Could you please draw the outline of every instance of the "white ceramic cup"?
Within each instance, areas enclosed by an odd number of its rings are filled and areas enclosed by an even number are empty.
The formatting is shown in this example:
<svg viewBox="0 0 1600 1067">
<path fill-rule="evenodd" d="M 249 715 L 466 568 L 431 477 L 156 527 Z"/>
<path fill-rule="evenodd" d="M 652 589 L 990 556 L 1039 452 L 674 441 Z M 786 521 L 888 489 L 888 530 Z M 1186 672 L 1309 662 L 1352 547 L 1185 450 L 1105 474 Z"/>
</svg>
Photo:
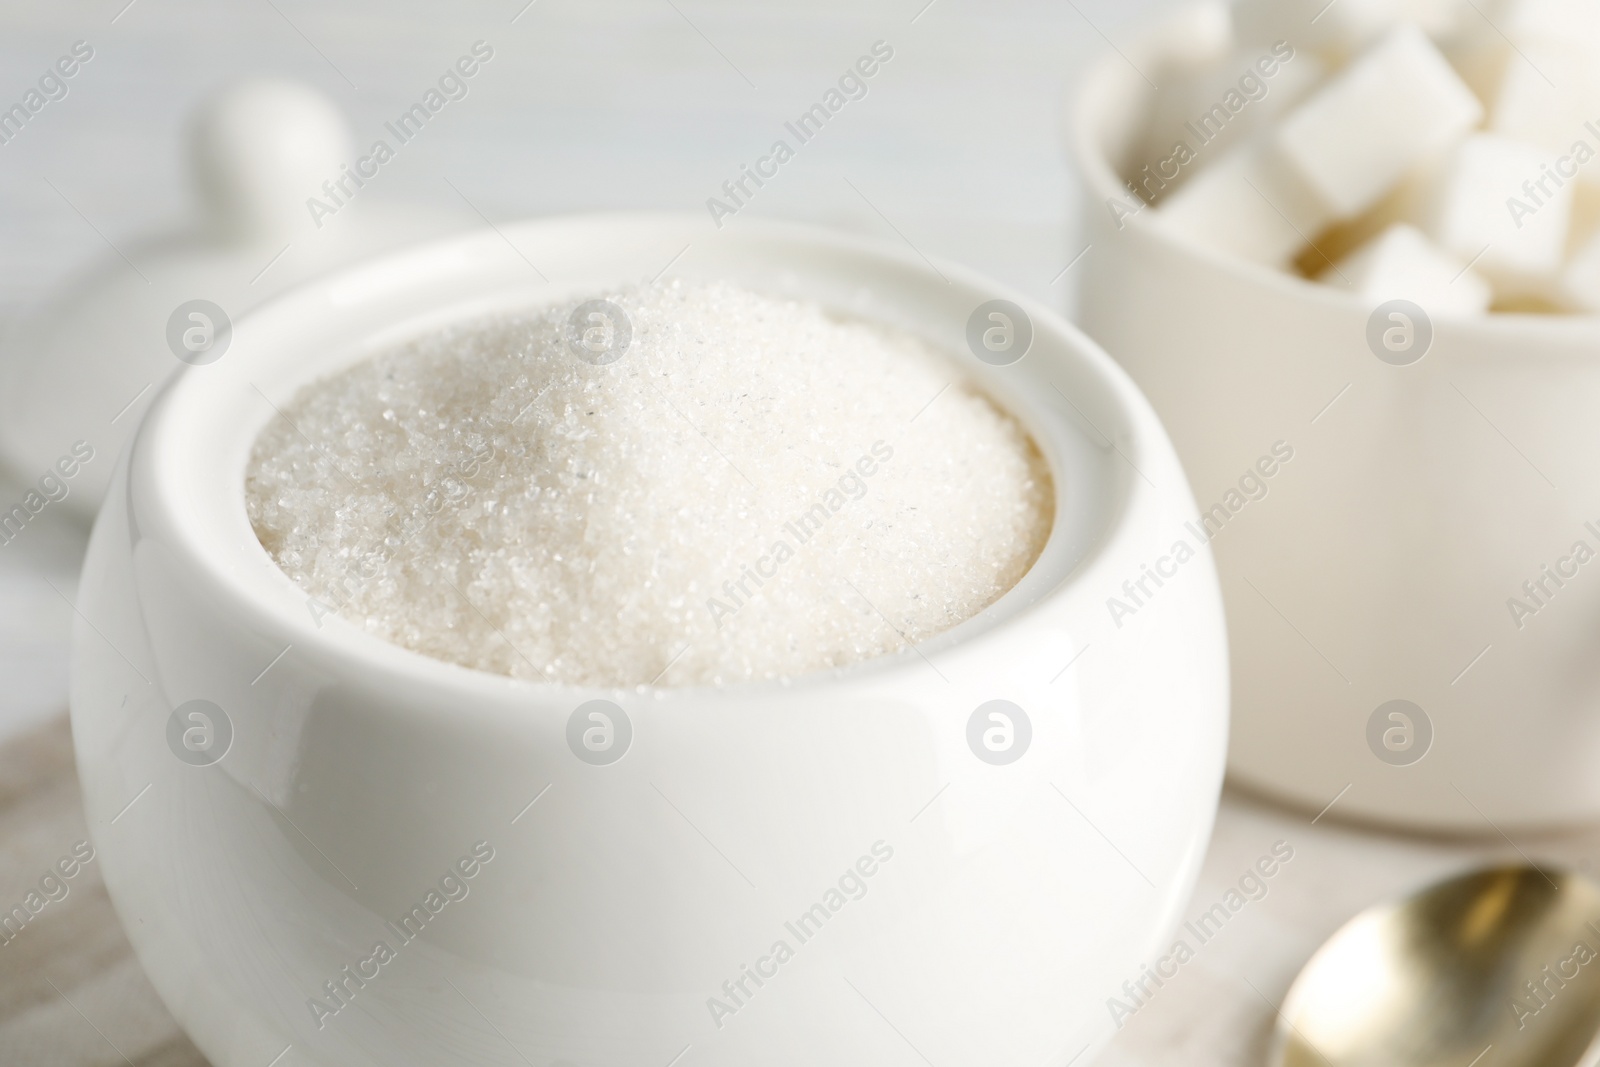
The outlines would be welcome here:
<svg viewBox="0 0 1600 1067">
<path fill-rule="evenodd" d="M 1175 454 L 1145 400 L 1108 358 L 1052 312 L 961 269 L 816 229 L 749 223 L 716 234 L 697 218 L 613 214 L 532 222 L 436 243 L 311 283 L 241 318 L 226 359 L 184 370 L 159 396 L 120 465 L 85 564 L 72 691 L 74 733 L 89 822 L 111 896 L 147 973 L 176 1017 L 216 1067 L 260 1067 L 291 1045 L 295 1064 L 669 1064 L 918 1064 L 1063 1063 L 1113 1030 L 1105 999 L 1160 952 L 1193 885 L 1215 811 L 1225 749 L 1226 657 L 1220 597 L 1209 555 L 1177 566 L 1149 610 L 1113 626 L 1105 596 L 1162 552 L 1168 528 L 1194 512 Z M 426 327 L 657 275 L 670 264 L 678 276 L 720 278 L 909 329 L 934 341 L 1031 429 L 1056 478 L 1058 519 L 1038 564 L 986 612 L 912 651 L 793 682 L 710 689 L 604 690 L 526 683 L 425 658 L 313 611 L 256 540 L 244 513 L 243 474 L 254 438 L 298 387 Z M 1033 328 L 1021 362 L 992 367 L 965 350 L 968 321 L 981 303 L 1011 299 Z M 597 699 L 623 708 L 621 759 L 597 764 L 573 734 L 608 726 L 579 708 Z M 991 700 L 1010 701 L 1011 749 L 1002 730 L 987 744 L 969 742 L 975 711 Z"/>
<path fill-rule="evenodd" d="M 1220 504 L 1211 527 L 1228 612 L 1233 682 L 1230 772 L 1239 780 L 1317 811 L 1338 798 L 1332 813 L 1432 829 L 1493 833 L 1493 827 L 1562 825 L 1600 817 L 1600 563 L 1574 558 L 1600 551 L 1600 322 L 1593 318 L 1519 315 L 1431 319 L 1431 346 L 1422 319 L 1407 323 L 1349 293 L 1228 257 L 1164 231 L 1154 208 L 1126 217 L 1134 200 L 1119 177 L 1139 137 L 1150 86 L 1171 63 L 1200 60 L 1179 27 L 1190 12 L 1092 69 L 1069 110 L 1068 140 L 1085 182 L 1088 253 L 1079 266 L 1081 324 L 1126 367 L 1153 403 L 1174 438 L 1204 513 Z M 1280 441 L 1294 452 L 1256 501 L 1240 487 L 1241 478 Z"/>
</svg>

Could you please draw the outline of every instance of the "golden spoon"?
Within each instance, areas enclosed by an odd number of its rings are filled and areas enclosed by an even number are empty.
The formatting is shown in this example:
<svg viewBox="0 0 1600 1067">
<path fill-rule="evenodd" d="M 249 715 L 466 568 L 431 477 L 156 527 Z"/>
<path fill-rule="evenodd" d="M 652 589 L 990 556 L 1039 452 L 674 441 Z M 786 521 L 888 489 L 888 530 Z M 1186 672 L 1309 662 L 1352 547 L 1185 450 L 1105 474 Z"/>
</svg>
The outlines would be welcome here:
<svg viewBox="0 0 1600 1067">
<path fill-rule="evenodd" d="M 1576 873 L 1527 866 L 1498 866 L 1472 871 L 1430 886 L 1410 896 L 1370 907 L 1348 922 L 1322 946 L 1297 976 L 1280 1013 L 1269 1062 L 1279 1067 L 1570 1067 L 1596 1062 L 1595 1035 L 1600 1029 L 1600 887 Z"/>
</svg>

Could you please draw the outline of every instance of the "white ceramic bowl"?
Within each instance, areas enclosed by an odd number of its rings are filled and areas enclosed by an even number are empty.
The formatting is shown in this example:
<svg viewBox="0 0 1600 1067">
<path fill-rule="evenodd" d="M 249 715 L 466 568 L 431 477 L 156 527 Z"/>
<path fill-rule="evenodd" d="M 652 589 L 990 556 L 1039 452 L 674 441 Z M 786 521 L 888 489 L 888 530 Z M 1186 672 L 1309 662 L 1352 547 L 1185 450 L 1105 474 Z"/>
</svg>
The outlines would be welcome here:
<svg viewBox="0 0 1600 1067">
<path fill-rule="evenodd" d="M 1600 565 L 1562 564 L 1579 540 L 1600 553 L 1600 326 L 1594 318 L 1512 315 L 1434 320 L 1431 350 L 1408 366 L 1381 361 L 1366 340 L 1375 307 L 1350 294 L 1228 257 L 1165 232 L 1151 209 L 1117 223 L 1108 204 L 1132 200 L 1117 174 L 1139 132 L 1148 86 L 1129 64 L 1155 76 L 1186 49 L 1181 14 L 1089 73 L 1069 111 L 1068 139 L 1087 186 L 1087 254 L 1080 265 L 1080 322 L 1131 372 L 1171 432 L 1203 511 L 1211 509 L 1278 440 L 1294 451 L 1259 499 L 1228 515 L 1214 542 L 1229 618 L 1233 689 L 1230 771 L 1238 779 L 1317 811 L 1339 797 L 1334 813 L 1434 829 L 1491 833 L 1496 826 L 1568 824 L 1600 817 L 1600 664 Z M 1508 605 L 1546 564 L 1572 571 L 1530 617 Z"/>
<path fill-rule="evenodd" d="M 146 970 L 173 1013 L 216 1067 L 261 1067 L 292 1044 L 294 1064 L 583 1063 L 695 1063 L 913 1064 L 919 1049 L 944 1065 L 1063 1062 L 1112 1031 L 1105 998 L 1164 945 L 1197 871 L 1214 813 L 1225 751 L 1226 657 L 1219 593 L 1208 555 L 1189 560 L 1146 612 L 1112 626 L 1106 596 L 1164 550 L 1167 529 L 1194 510 L 1174 453 L 1144 399 L 1111 361 L 1054 314 L 960 269 L 814 229 L 745 223 L 715 235 L 698 218 L 619 215 L 537 221 L 423 247 L 307 285 L 241 319 L 225 360 L 184 370 L 160 396 L 121 463 L 86 562 L 72 694 L 74 732 L 87 809 L 109 891 Z M 938 343 L 1031 427 L 1057 479 L 1058 523 L 1032 572 L 988 611 L 915 651 L 781 686 L 609 691 L 531 684 L 427 659 L 330 618 L 315 626 L 304 597 L 258 545 L 243 510 L 243 474 L 252 440 L 294 390 L 400 336 L 487 310 L 653 276 L 688 246 L 674 273 L 727 279 L 915 330 Z M 1020 363 L 990 368 L 963 350 L 967 318 L 982 301 L 1004 296 L 1027 309 L 1035 339 Z M 632 744 L 609 766 L 582 762 L 566 739 L 573 711 L 592 698 L 616 701 L 632 724 Z M 999 698 L 1025 709 L 1033 739 L 1019 760 L 992 766 L 968 747 L 968 721 L 980 704 Z M 396 924 L 465 857 L 467 894 L 399 933 Z M 224 726 L 188 717 L 198 699 L 222 709 L 233 735 L 221 762 L 199 767 L 177 757 L 184 728 L 212 759 Z M 843 905 L 803 941 L 789 927 L 817 903 Z M 325 982 L 343 982 L 347 1004 L 334 1014 Z"/>
</svg>

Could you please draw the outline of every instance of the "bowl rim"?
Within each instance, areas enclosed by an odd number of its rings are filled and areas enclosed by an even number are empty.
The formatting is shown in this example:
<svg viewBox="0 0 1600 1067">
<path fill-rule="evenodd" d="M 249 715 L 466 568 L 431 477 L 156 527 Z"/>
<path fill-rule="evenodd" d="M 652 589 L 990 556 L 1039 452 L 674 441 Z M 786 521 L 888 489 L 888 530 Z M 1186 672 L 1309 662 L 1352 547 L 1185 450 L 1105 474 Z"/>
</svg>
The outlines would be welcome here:
<svg viewBox="0 0 1600 1067">
<path fill-rule="evenodd" d="M 1200 11 L 1229 6 L 1219 0 L 1196 0 L 1166 13 L 1143 29 L 1132 42 L 1095 60 L 1067 91 L 1062 134 L 1067 154 L 1085 184 L 1082 210 L 1093 212 L 1114 200 L 1145 205 L 1119 221 L 1118 233 L 1124 225 L 1172 254 L 1281 298 L 1292 298 L 1319 304 L 1333 311 L 1367 316 L 1373 308 L 1364 297 L 1290 273 L 1239 258 L 1173 231 L 1148 216 L 1156 209 L 1142 200 L 1124 184 L 1098 140 L 1099 120 L 1112 100 L 1123 100 L 1146 86 L 1133 70 L 1157 69 L 1164 61 L 1181 55 L 1181 36 L 1159 32 Z M 1440 312 L 1436 321 L 1449 323 L 1452 330 L 1474 332 L 1487 340 L 1509 342 L 1548 339 L 1555 341 L 1600 341 L 1600 313 L 1567 315 L 1502 312 L 1467 315 Z M 1519 351 L 1519 359 L 1537 354 Z M 1230 30 L 1229 44 L 1238 45 Z"/>
<path fill-rule="evenodd" d="M 649 696 L 658 708 L 755 701 L 785 695 L 809 696 L 838 685 L 874 681 L 909 684 L 941 654 L 985 638 L 1004 648 L 1006 634 L 1071 592 L 1110 545 L 1129 536 L 1131 515 L 1158 492 L 1123 466 L 1104 460 L 1108 483 L 1099 487 L 1099 514 L 1076 556 L 1062 560 L 1068 506 L 1060 461 L 1064 438 L 1089 434 L 1065 414 L 1059 427 L 1040 427 L 1041 404 L 1025 412 L 999 400 L 1029 431 L 1051 469 L 1057 507 L 1047 542 L 1025 576 L 981 612 L 921 643 L 837 668 L 822 668 L 786 679 L 732 682 L 721 686 L 583 685 L 511 677 L 438 659 L 367 632 L 335 614 L 315 627 L 303 605 L 309 595 L 282 571 L 255 537 L 244 508 L 242 470 L 236 500 L 210 501 L 174 462 L 186 446 L 184 423 L 207 405 L 207 394 L 232 385 L 207 379 L 203 367 L 185 367 L 164 385 L 126 452 L 125 501 L 135 539 L 155 530 L 187 567 L 185 581 L 204 586 L 208 600 L 275 646 L 285 643 L 332 671 L 377 670 L 432 691 L 528 704 L 530 697 L 576 703 L 589 699 Z M 1051 309 L 959 265 L 934 261 L 884 242 L 813 226 L 765 220 L 741 221 L 742 239 L 760 244 L 798 243 L 896 273 L 899 280 L 925 288 L 965 286 L 1019 304 L 1033 320 L 1036 349 L 1041 333 L 1050 333 L 1079 376 L 1089 382 L 1120 421 L 1121 439 L 1134 457 L 1170 451 L 1157 417 L 1135 385 L 1099 346 Z M 609 212 L 550 216 L 475 230 L 376 256 L 289 289 L 247 312 L 234 324 L 233 345 L 244 333 L 330 331 L 327 295 L 335 291 L 385 290 L 406 268 L 437 272 L 443 264 L 521 237 L 526 244 L 544 230 L 577 227 L 696 227 L 703 233 L 705 220 L 687 213 Z M 250 544 L 226 544 L 202 532 L 197 509 L 234 510 Z M 244 564 L 258 571 L 265 566 L 284 595 L 266 592 L 225 557 L 229 549 L 258 557 Z M 463 318 L 467 303 L 457 297 L 433 305 L 426 314 L 434 322 Z M 530 308 L 558 302 L 565 296 L 558 288 L 538 290 L 523 303 Z M 260 429 L 239 430 L 246 456 Z M 317 378 L 301 367 L 296 387 Z"/>
</svg>

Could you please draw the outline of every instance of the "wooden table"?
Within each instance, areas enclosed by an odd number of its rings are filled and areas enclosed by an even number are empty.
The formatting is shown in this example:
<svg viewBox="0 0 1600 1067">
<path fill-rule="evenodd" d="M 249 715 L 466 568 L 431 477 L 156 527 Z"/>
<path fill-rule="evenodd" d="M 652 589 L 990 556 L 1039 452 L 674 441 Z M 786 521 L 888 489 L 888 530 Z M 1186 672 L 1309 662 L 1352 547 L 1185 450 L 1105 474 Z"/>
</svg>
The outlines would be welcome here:
<svg viewBox="0 0 1600 1067">
<path fill-rule="evenodd" d="M 47 903 L 0 946 L 0 1062 L 11 1067 L 106 1067 L 131 1063 L 139 1067 L 205 1067 L 206 1061 L 181 1032 L 144 977 L 106 893 L 95 862 L 90 861 L 72 878 L 58 880 L 68 888 L 65 896 Z M 66 718 L 61 716 L 0 746 L 0 909 L 25 908 L 28 895 L 87 836 Z"/>
</svg>

